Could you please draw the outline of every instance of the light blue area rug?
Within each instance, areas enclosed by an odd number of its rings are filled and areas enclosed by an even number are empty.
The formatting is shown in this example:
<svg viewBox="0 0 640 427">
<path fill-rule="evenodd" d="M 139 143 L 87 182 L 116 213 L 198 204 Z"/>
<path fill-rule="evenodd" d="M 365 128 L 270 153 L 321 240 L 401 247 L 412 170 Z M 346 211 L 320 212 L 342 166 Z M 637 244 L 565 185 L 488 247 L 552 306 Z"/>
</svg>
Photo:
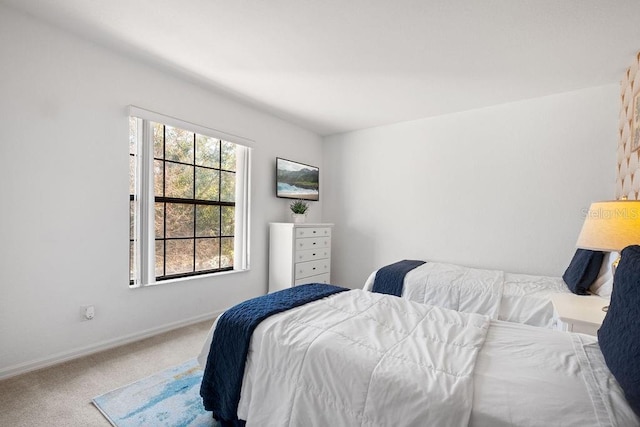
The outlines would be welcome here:
<svg viewBox="0 0 640 427">
<path fill-rule="evenodd" d="M 218 427 L 210 412 L 205 411 L 199 392 L 203 374 L 203 370 L 194 359 L 176 367 L 165 370 L 154 375 L 94 398 L 93 403 L 115 427 L 140 427 L 144 426 L 155 427 L 165 426 L 170 427 Z"/>
</svg>

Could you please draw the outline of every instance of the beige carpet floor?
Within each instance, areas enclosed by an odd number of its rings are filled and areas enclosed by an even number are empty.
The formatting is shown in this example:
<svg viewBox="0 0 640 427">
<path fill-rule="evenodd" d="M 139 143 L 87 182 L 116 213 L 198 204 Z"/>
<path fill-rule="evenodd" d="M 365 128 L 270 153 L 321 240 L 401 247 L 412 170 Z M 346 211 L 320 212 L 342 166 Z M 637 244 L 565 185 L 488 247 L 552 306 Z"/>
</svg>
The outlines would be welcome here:
<svg viewBox="0 0 640 427">
<path fill-rule="evenodd" d="M 47 368 L 0 381 L 0 427 L 77 426 L 111 426 L 90 401 L 94 397 L 195 357 L 199 353 L 212 321 L 205 321 L 126 345 Z"/>
</svg>

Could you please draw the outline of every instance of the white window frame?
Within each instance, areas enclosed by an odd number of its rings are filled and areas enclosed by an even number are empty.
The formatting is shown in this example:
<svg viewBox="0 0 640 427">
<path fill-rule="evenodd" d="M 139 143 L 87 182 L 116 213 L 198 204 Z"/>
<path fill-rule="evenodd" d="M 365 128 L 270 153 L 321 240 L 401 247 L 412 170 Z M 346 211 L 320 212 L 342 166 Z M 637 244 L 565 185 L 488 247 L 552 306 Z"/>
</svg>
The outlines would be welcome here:
<svg viewBox="0 0 640 427">
<path fill-rule="evenodd" d="M 135 205 L 135 219 L 133 229 L 135 274 L 132 282 L 129 286 L 133 288 L 218 275 L 250 270 L 249 258 L 251 154 L 254 141 L 246 138 L 206 127 L 131 105 L 129 109 L 129 117 L 137 118 L 138 136 L 135 193 L 137 198 Z M 155 221 L 154 208 L 155 198 L 153 188 L 154 179 L 153 172 L 153 163 L 154 159 L 151 132 L 151 122 L 161 123 L 206 136 L 227 141 L 237 145 L 236 158 L 234 253 L 234 270 L 201 274 L 173 279 L 156 280 L 155 271 Z"/>
</svg>

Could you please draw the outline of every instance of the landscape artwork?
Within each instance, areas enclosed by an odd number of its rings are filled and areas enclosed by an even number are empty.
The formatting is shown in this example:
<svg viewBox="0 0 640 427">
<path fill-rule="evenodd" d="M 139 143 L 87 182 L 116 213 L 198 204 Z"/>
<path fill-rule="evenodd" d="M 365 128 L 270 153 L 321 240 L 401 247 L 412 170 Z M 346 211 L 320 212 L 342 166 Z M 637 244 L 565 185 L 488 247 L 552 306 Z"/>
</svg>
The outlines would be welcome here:
<svg viewBox="0 0 640 427">
<path fill-rule="evenodd" d="M 317 201 L 319 200 L 319 168 L 312 166 L 280 158 L 276 158 L 276 193 L 277 197 Z"/>
</svg>

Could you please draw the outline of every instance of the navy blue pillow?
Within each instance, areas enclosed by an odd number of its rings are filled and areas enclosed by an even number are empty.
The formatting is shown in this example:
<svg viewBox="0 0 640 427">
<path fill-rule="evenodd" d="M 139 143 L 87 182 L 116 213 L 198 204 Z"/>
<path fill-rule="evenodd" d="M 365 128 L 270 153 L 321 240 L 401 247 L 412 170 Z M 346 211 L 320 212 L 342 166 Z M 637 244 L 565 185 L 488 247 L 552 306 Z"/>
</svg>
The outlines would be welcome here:
<svg viewBox="0 0 640 427">
<path fill-rule="evenodd" d="M 577 249 L 575 254 L 568 267 L 562 277 L 570 290 L 574 293 L 580 295 L 586 295 L 589 288 L 596 279 L 598 275 L 604 257 L 604 253 L 600 251 L 595 251 L 583 249 Z"/>
<path fill-rule="evenodd" d="M 640 416 L 640 253 L 640 246 L 630 246 L 621 251 L 621 259 L 615 273 L 613 288 L 610 305 L 602 325 L 598 332 L 599 345 L 607 365 L 614 376 L 624 391 L 626 399 L 636 414 Z"/>
</svg>

